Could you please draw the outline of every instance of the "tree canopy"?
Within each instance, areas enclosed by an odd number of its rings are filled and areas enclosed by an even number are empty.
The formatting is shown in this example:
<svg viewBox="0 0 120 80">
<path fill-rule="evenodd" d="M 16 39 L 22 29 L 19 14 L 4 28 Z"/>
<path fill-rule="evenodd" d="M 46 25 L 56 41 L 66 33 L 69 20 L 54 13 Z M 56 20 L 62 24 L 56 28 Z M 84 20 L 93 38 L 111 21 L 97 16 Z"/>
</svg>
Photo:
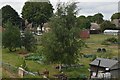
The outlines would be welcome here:
<svg viewBox="0 0 120 80">
<path fill-rule="evenodd" d="M 107 29 L 116 29 L 116 28 L 115 24 L 112 24 L 109 20 L 108 22 L 107 20 L 103 22 L 100 26 L 102 32 Z"/>
<path fill-rule="evenodd" d="M 65 3 L 61 4 L 63 3 L 59 4 L 58 3 L 57 12 L 55 14 L 51 19 L 49 23 L 50 24 L 49 26 L 51 30 L 47 33 L 44 33 L 42 37 L 42 43 L 43 49 L 43 53 L 46 58 L 47 61 L 53 63 L 68 64 L 72 64 L 76 63 L 80 54 L 81 47 L 85 44 L 84 43 L 80 38 L 79 40 L 79 36 L 78 34 L 80 30 L 80 28 L 78 28 L 76 21 L 77 21 L 76 14 L 77 10 L 76 9 L 76 3 L 72 3 L 66 6 L 66 4 Z"/>
<path fill-rule="evenodd" d="M 99 24 L 100 24 L 104 21 L 103 18 L 104 16 L 100 13 L 98 13 L 94 15 L 93 18 L 94 22 L 95 22 Z"/>
<path fill-rule="evenodd" d="M 29 23 L 33 23 L 33 25 L 38 27 L 39 24 L 41 27 L 41 31 L 44 24 L 45 23 L 46 23 L 53 14 L 53 9 L 51 4 L 48 0 L 48 2 L 32 2 L 28 1 L 24 3 L 26 4 L 23 6 L 22 12 L 22 16 L 23 18 L 28 20 Z"/>
<path fill-rule="evenodd" d="M 11 22 L 13 25 L 17 25 L 19 28 L 21 25 L 21 20 L 22 20 L 19 16 L 17 12 L 9 5 L 5 5 L 7 6 L 4 6 L 1 8 L 2 12 L 2 24 L 4 28 L 6 26 L 4 26 L 7 22 L 7 21 Z"/>
<path fill-rule="evenodd" d="M 111 16 L 111 20 L 116 19 L 120 19 L 120 12 L 116 13 L 115 13 Z"/>
<path fill-rule="evenodd" d="M 98 24 L 100 24 L 104 21 L 103 18 L 104 17 L 103 14 L 99 13 L 96 14 L 92 16 L 87 16 L 87 18 L 90 22 L 94 22 Z"/>
<path fill-rule="evenodd" d="M 91 24 L 89 20 L 84 16 L 80 16 L 77 18 L 78 26 L 82 29 L 90 29 Z"/>
<path fill-rule="evenodd" d="M 90 22 L 94 22 L 93 17 L 94 16 L 88 16 L 86 17 L 88 21 L 89 19 Z"/>
</svg>

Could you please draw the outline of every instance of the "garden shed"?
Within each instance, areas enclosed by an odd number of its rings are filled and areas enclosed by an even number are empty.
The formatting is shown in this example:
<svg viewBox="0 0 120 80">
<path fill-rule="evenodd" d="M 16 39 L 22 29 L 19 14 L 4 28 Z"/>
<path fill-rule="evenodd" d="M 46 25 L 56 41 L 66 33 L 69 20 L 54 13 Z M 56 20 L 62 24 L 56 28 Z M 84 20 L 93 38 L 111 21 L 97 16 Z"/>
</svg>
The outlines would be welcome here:
<svg viewBox="0 0 120 80">
<path fill-rule="evenodd" d="M 118 78 L 120 75 L 119 73 L 118 75 L 119 69 L 120 71 L 120 66 L 117 66 L 120 64 L 117 60 L 102 58 L 97 58 L 88 65 L 90 65 L 90 69 L 89 69 L 91 74 L 90 77 L 93 78 Z"/>
<path fill-rule="evenodd" d="M 90 31 L 86 29 L 85 30 L 81 30 L 80 33 L 80 38 L 85 39 L 86 39 L 90 38 Z"/>
</svg>

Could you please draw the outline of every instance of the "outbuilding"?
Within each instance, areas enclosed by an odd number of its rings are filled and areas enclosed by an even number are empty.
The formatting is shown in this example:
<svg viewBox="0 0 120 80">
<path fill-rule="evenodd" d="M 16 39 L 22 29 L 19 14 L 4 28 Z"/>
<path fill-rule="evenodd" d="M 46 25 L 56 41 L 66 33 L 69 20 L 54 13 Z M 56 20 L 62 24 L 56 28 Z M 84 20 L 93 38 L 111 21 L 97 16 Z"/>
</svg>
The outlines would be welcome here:
<svg viewBox="0 0 120 80">
<path fill-rule="evenodd" d="M 104 30 L 104 34 L 107 35 L 118 35 L 120 32 L 120 30 Z"/>
<path fill-rule="evenodd" d="M 91 38 L 90 37 L 90 30 L 86 29 L 82 30 L 80 32 L 80 38 L 85 39 Z"/>
<path fill-rule="evenodd" d="M 91 73 L 90 78 L 119 78 L 120 74 L 118 74 L 120 71 L 120 65 L 119 67 L 120 64 L 118 60 L 109 59 L 101 58 L 97 58 L 89 64 L 90 66 L 90 70 L 89 68 L 90 72 L 90 75 Z"/>
<path fill-rule="evenodd" d="M 90 32 L 90 34 L 99 34 L 100 32 L 100 25 L 96 23 L 91 23 Z"/>
</svg>

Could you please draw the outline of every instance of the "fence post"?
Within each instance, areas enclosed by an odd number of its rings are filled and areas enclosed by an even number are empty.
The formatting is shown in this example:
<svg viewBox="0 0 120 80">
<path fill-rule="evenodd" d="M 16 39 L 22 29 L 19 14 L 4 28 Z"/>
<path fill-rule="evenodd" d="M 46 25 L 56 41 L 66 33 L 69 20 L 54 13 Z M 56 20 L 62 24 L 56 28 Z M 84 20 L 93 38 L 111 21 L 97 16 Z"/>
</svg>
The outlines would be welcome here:
<svg viewBox="0 0 120 80">
<path fill-rule="evenodd" d="M 18 74 L 22 79 L 24 75 L 24 71 L 25 71 L 23 68 L 19 67 L 18 70 Z"/>
</svg>

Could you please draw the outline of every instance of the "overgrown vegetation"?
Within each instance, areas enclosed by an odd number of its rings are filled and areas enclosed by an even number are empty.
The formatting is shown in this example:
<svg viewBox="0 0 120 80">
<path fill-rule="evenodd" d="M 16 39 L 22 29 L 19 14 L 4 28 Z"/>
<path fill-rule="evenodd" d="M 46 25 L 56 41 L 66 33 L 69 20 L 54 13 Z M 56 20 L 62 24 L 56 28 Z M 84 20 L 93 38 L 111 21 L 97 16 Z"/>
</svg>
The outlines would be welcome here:
<svg viewBox="0 0 120 80">
<path fill-rule="evenodd" d="M 3 34 L 2 37 L 2 44 L 4 48 L 8 48 L 10 52 L 11 51 L 16 51 L 16 48 L 21 47 L 21 43 L 20 32 L 18 28 L 19 27 L 14 26 L 13 24 L 8 21 L 5 26 L 6 26 L 6 28 L 4 32 L 1 34 Z"/>
<path fill-rule="evenodd" d="M 101 44 L 104 45 L 117 44 L 118 43 L 118 39 L 114 37 L 110 37 L 112 38 L 108 38 L 104 40 Z"/>
<path fill-rule="evenodd" d="M 51 18 L 50 22 L 50 26 L 51 30 L 47 33 L 45 33 L 42 37 L 42 43 L 44 55 L 46 58 L 49 64 L 50 63 L 67 64 L 76 64 L 78 61 L 79 55 L 81 54 L 79 54 L 81 49 L 84 45 L 84 42 L 80 39 L 78 35 L 80 28 L 79 29 L 76 23 L 77 19 L 76 17 L 77 7 L 76 3 L 72 3 L 68 4 L 62 3 L 64 4 L 58 4 L 57 11 L 53 17 Z"/>
</svg>

